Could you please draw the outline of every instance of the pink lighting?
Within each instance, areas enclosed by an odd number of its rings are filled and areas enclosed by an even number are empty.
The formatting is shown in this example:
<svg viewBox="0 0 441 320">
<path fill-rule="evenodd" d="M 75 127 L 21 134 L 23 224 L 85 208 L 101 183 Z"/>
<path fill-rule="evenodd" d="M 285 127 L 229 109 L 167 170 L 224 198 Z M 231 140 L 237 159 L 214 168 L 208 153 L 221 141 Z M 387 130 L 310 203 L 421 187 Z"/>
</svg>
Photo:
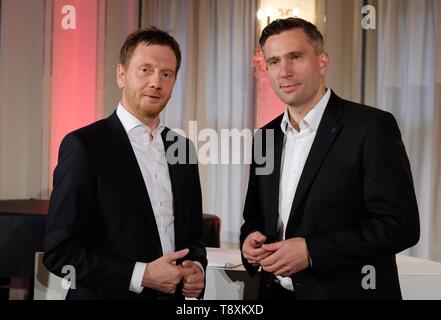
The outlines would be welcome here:
<svg viewBox="0 0 441 320">
<path fill-rule="evenodd" d="M 53 0 L 53 33 L 52 58 L 51 105 L 50 169 L 51 174 L 57 162 L 58 151 L 62 138 L 69 132 L 86 125 L 96 120 L 97 59 L 98 0 Z"/>
<path fill-rule="evenodd" d="M 283 113 L 286 107 L 283 102 L 279 99 L 272 89 L 269 79 L 267 70 L 266 70 L 264 58 L 261 49 L 256 49 L 256 53 L 253 59 L 253 65 L 255 69 L 255 74 L 257 79 L 256 83 L 257 87 L 256 97 L 257 96 L 256 124 L 257 128 L 260 128 L 275 118 L 282 113 Z"/>
</svg>

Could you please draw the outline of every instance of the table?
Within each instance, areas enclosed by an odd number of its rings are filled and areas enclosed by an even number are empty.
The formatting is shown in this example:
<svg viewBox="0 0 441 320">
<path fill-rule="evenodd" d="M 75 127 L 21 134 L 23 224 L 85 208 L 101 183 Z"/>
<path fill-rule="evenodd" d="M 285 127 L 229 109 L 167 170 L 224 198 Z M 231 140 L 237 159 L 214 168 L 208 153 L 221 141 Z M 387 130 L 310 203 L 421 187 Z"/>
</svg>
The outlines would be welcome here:
<svg viewBox="0 0 441 320">
<path fill-rule="evenodd" d="M 253 300 L 257 299 L 258 288 L 260 276 L 259 272 L 253 277 L 248 274 L 241 263 L 240 252 L 238 249 L 211 248 L 207 248 L 208 266 L 206 272 L 206 287 L 204 299 L 209 300 Z M 233 267 L 226 267 L 229 263 Z"/>
<path fill-rule="evenodd" d="M 217 259 L 219 253 L 235 257 L 229 259 L 240 259 L 240 251 L 237 249 L 227 249 L 207 248 L 209 263 L 206 274 L 206 278 L 207 284 L 204 298 L 211 300 L 239 300 L 243 299 L 248 300 L 256 298 L 259 279 L 258 275 L 254 277 L 249 276 L 242 265 L 231 268 L 210 265 L 210 260 Z M 402 294 L 404 300 L 441 300 L 441 263 L 428 260 L 410 257 L 402 255 L 397 255 L 396 257 L 400 283 Z"/>
<path fill-rule="evenodd" d="M 422 259 L 401 255 L 397 255 L 397 263 L 401 288 L 403 297 L 406 300 L 441 300 L 441 263 L 428 260 Z"/>
<path fill-rule="evenodd" d="M 47 200 L 26 199 L 24 200 L 0 200 L 0 277 L 15 278 L 32 278 L 34 275 L 34 267 L 35 253 L 43 251 L 44 245 L 44 238 L 49 201 Z M 220 247 L 220 220 L 217 216 L 209 214 L 203 214 L 203 238 L 205 243 L 210 246 L 216 247 Z"/>
<path fill-rule="evenodd" d="M 0 277 L 21 278 L 32 278 L 34 274 L 34 258 L 35 252 L 43 250 L 44 237 L 46 220 L 46 215 L 48 208 L 48 201 L 44 200 L 0 200 Z"/>
</svg>

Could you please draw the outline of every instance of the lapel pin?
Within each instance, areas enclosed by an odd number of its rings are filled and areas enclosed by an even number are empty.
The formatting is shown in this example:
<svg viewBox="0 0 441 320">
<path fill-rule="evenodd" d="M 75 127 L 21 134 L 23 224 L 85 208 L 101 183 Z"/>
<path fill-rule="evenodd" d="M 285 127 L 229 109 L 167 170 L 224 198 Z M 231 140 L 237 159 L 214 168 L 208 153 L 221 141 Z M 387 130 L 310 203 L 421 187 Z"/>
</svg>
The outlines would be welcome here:
<svg viewBox="0 0 441 320">
<path fill-rule="evenodd" d="M 331 131 L 334 135 L 337 131 L 337 129 L 336 128 L 332 128 Z"/>
</svg>

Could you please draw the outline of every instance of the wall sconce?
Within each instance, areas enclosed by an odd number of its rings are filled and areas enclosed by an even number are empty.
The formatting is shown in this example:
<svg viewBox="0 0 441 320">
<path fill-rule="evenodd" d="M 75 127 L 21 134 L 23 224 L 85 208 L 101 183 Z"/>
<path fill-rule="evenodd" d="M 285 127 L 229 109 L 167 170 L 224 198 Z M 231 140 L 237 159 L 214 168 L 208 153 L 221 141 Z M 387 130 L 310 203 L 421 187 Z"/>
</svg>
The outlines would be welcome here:
<svg viewBox="0 0 441 320">
<path fill-rule="evenodd" d="M 263 28 L 273 21 L 280 18 L 299 17 L 309 21 L 315 24 L 316 22 L 316 0 L 294 0 L 296 1 L 288 0 L 261 0 L 260 7 L 257 13 L 257 18 L 259 22 L 261 32 Z"/>
</svg>

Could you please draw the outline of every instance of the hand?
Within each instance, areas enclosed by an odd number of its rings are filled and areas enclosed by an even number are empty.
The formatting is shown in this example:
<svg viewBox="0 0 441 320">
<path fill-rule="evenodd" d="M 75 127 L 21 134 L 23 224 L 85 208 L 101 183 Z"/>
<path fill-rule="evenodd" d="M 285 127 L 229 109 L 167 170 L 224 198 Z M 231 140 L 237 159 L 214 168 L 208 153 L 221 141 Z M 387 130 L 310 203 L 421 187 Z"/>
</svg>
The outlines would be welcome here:
<svg viewBox="0 0 441 320">
<path fill-rule="evenodd" d="M 245 258 L 251 264 L 255 266 L 259 266 L 260 261 L 270 255 L 273 252 L 263 249 L 262 246 L 267 238 L 263 234 L 257 231 L 248 235 L 244 242 L 242 246 L 242 253 Z"/>
<path fill-rule="evenodd" d="M 262 248 L 271 252 L 275 252 L 261 261 L 261 265 L 264 270 L 278 276 L 286 277 L 305 269 L 309 266 L 309 254 L 306 243 L 305 238 L 294 238 L 270 244 L 264 244 Z"/>
<path fill-rule="evenodd" d="M 181 281 L 183 276 L 183 272 L 182 268 L 176 265 L 176 260 L 182 259 L 188 254 L 189 250 L 187 248 L 182 250 L 165 255 L 149 263 L 145 269 L 144 274 L 142 281 L 142 286 L 146 287 L 169 294 L 174 292 L 177 286 Z"/>
<path fill-rule="evenodd" d="M 185 260 L 181 266 L 183 274 L 183 285 L 182 292 L 185 297 L 190 298 L 197 298 L 200 294 L 205 285 L 205 278 L 203 272 L 199 266 L 190 260 Z"/>
</svg>

